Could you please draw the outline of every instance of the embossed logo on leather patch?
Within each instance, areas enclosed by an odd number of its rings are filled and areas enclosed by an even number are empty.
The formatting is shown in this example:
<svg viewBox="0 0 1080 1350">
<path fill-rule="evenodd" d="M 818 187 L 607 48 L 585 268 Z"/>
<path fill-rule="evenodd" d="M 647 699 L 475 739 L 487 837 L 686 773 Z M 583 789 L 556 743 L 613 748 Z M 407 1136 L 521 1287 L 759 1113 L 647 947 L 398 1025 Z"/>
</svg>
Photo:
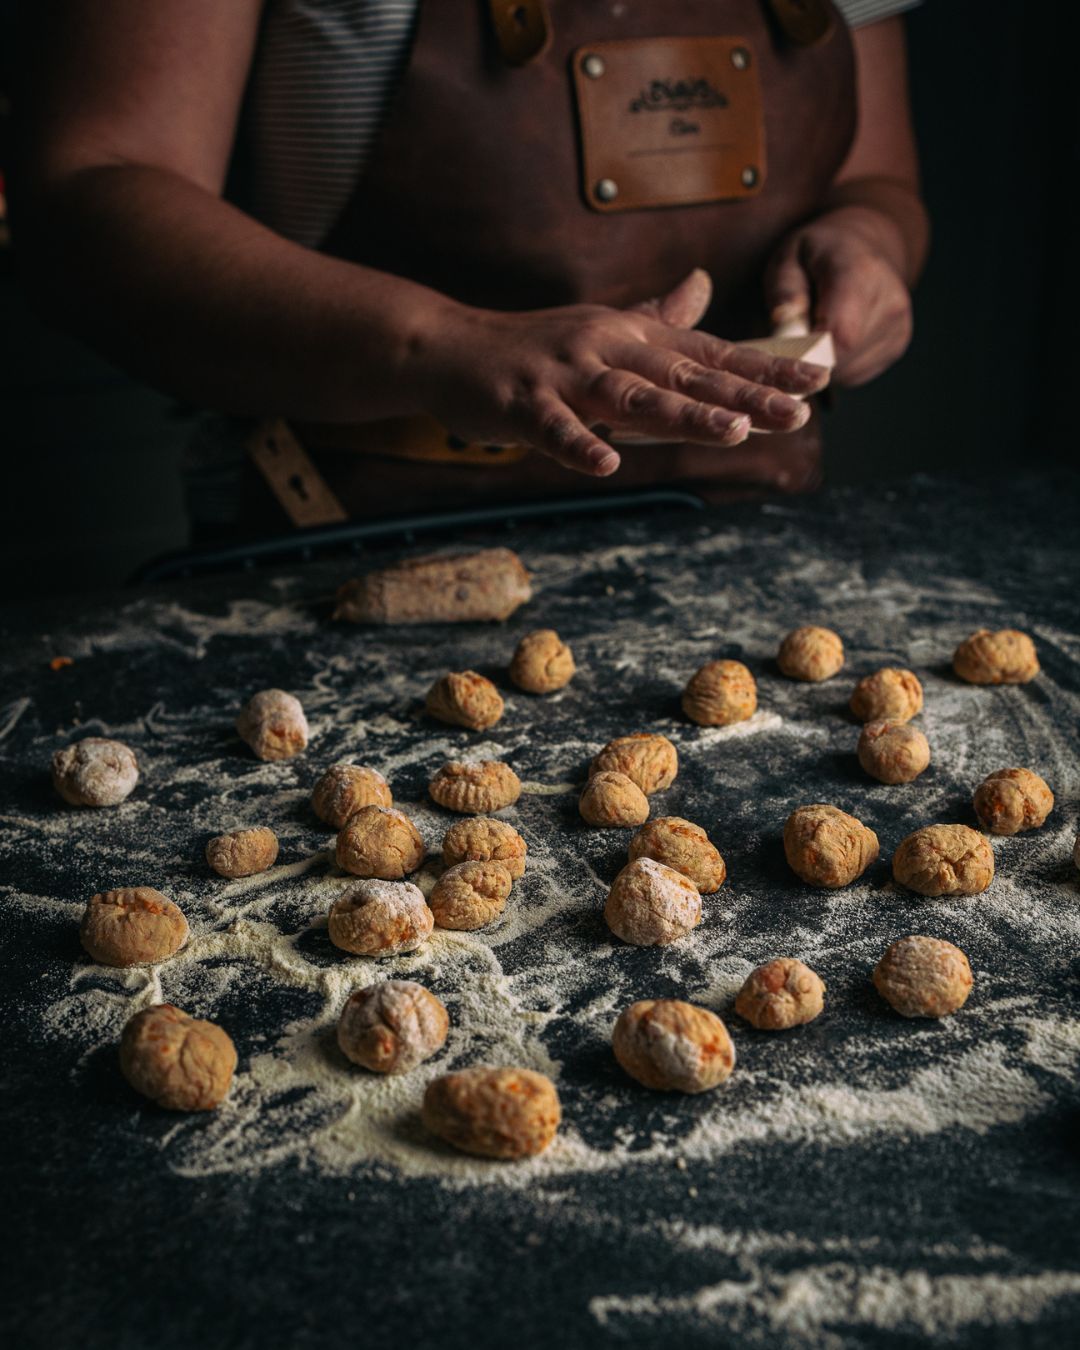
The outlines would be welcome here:
<svg viewBox="0 0 1080 1350">
<path fill-rule="evenodd" d="M 750 42 L 738 37 L 637 39 L 598 43 L 577 49 L 571 58 L 581 134 L 582 191 L 588 205 L 597 211 L 620 211 L 751 197 L 761 190 L 766 174 L 764 124 L 756 62 Z"/>
</svg>

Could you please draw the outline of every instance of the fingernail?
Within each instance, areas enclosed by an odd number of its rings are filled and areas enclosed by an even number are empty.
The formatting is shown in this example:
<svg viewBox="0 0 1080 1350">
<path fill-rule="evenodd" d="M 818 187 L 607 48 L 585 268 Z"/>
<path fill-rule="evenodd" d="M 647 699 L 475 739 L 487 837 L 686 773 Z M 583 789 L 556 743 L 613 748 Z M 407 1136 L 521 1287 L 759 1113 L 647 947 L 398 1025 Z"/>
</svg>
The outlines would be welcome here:
<svg viewBox="0 0 1080 1350">
<path fill-rule="evenodd" d="M 713 429 L 730 437 L 741 439 L 748 435 L 752 419 L 747 415 L 739 415 L 733 419 L 727 414 L 713 414 L 710 419 L 710 423 Z"/>
<path fill-rule="evenodd" d="M 596 476 L 608 476 L 616 470 L 620 463 L 620 459 L 617 453 L 609 451 L 601 456 L 598 460 L 594 460 L 594 465 Z"/>
<path fill-rule="evenodd" d="M 809 419 L 811 414 L 811 410 L 808 404 L 803 403 L 799 403 L 791 420 L 791 424 L 793 429 L 801 428 Z"/>
</svg>

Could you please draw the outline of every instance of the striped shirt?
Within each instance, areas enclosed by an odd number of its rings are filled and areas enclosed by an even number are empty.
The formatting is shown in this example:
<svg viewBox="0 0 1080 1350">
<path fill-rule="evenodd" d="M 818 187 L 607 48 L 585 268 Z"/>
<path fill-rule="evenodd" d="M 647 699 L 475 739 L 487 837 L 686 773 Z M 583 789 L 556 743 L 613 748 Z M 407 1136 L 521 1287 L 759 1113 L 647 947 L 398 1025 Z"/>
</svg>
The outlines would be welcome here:
<svg viewBox="0 0 1080 1350">
<path fill-rule="evenodd" d="M 381 128 L 391 98 L 408 64 L 412 35 L 420 0 L 267 0 L 245 113 L 252 165 L 251 212 L 283 236 L 312 248 L 321 244 L 353 194 Z M 914 7 L 920 0 L 836 0 L 838 9 L 851 27 L 863 26 Z"/>
</svg>

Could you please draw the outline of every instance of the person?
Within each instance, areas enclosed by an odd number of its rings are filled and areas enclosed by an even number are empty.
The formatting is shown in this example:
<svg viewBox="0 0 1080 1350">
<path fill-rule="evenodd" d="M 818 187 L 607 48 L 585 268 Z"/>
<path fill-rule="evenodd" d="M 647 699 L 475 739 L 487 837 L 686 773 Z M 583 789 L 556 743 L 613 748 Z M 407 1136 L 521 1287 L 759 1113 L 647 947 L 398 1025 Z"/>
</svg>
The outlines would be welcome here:
<svg viewBox="0 0 1080 1350">
<path fill-rule="evenodd" d="M 218 414 L 191 471 L 218 503 L 205 517 L 235 531 L 283 522 L 259 495 L 253 459 L 296 521 L 273 458 L 285 449 L 285 482 L 327 519 L 659 483 L 686 486 L 711 499 L 750 487 L 802 491 L 820 482 L 820 421 L 808 400 L 829 378 L 822 368 L 734 344 L 782 325 L 829 330 L 836 348 L 835 384 L 870 381 L 903 354 L 912 333 L 910 289 L 924 261 L 928 235 L 906 87 L 901 0 L 699 0 L 478 5 L 469 0 L 66 0 L 49 7 L 18 240 L 36 290 L 53 317 L 141 378 Z M 246 161 L 247 190 L 226 194 L 231 165 Z M 843 8 L 873 21 L 850 27 Z"/>
</svg>

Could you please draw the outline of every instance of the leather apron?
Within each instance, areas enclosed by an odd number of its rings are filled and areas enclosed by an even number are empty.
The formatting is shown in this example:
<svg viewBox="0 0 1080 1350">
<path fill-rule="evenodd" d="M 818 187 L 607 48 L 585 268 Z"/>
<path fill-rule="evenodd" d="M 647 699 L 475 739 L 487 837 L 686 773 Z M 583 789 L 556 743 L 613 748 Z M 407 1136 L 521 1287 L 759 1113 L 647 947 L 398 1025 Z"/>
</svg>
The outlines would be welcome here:
<svg viewBox="0 0 1080 1350">
<path fill-rule="evenodd" d="M 730 339 L 766 333 L 761 277 L 771 254 L 789 229 L 814 214 L 851 146 L 855 116 L 854 54 L 847 26 L 827 1 L 828 33 L 810 46 L 794 42 L 777 21 L 777 5 L 737 0 L 548 0 L 552 39 L 544 52 L 524 65 L 509 65 L 496 39 L 489 6 L 474 0 L 422 0 L 409 63 L 363 178 L 324 247 L 329 253 L 423 283 L 466 304 L 509 311 L 588 302 L 623 307 L 664 293 L 698 265 L 713 276 L 714 301 L 701 327 Z M 761 89 L 767 168 L 759 192 L 734 199 L 606 212 L 585 200 L 572 64 L 590 44 L 621 39 L 712 38 L 736 34 L 753 54 Z M 625 447 L 619 472 L 601 481 L 568 471 L 534 450 L 502 463 L 498 448 L 460 460 L 411 458 L 394 424 L 373 423 L 357 430 L 312 426 L 295 429 L 348 514 L 358 518 L 473 504 L 613 491 L 650 484 L 682 487 L 714 500 L 754 490 L 808 491 L 820 481 L 820 434 L 817 416 L 805 428 L 787 435 L 755 436 L 732 450 L 687 445 Z"/>
</svg>

